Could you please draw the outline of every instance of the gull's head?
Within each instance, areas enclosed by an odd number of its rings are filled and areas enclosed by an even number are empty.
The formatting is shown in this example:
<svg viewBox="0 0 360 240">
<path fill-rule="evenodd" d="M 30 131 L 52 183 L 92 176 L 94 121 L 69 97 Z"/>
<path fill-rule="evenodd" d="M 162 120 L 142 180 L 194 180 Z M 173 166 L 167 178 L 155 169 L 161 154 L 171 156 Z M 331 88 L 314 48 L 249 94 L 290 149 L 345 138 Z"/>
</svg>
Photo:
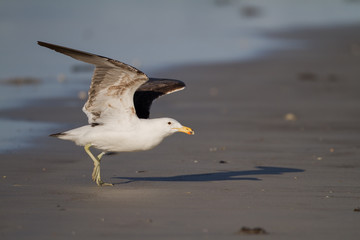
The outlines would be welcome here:
<svg viewBox="0 0 360 240">
<path fill-rule="evenodd" d="M 181 132 L 185 133 L 189 135 L 194 135 L 194 131 L 191 128 L 183 126 L 177 121 L 175 119 L 167 118 L 163 118 L 162 120 L 161 118 L 161 123 L 170 135 L 176 132 Z"/>
</svg>

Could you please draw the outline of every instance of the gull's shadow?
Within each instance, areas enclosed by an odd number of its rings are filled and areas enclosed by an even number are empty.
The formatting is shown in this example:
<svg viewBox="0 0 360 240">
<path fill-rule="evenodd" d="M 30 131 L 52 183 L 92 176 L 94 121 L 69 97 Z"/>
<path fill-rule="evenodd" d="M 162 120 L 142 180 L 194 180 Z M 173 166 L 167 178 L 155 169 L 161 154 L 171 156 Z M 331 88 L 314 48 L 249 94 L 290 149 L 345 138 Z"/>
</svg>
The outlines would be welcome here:
<svg viewBox="0 0 360 240">
<path fill-rule="evenodd" d="M 266 175 L 278 175 L 286 173 L 304 172 L 305 170 L 301 169 L 291 168 L 276 167 L 260 166 L 256 166 L 257 170 L 235 171 L 224 171 L 211 173 L 195 174 L 181 175 L 165 177 L 112 177 L 118 179 L 127 180 L 126 182 L 116 183 L 115 184 L 127 183 L 137 181 L 158 181 L 181 182 L 196 182 L 217 181 L 240 180 L 261 180 L 260 178 L 254 177 L 249 177 L 247 176 Z"/>
</svg>

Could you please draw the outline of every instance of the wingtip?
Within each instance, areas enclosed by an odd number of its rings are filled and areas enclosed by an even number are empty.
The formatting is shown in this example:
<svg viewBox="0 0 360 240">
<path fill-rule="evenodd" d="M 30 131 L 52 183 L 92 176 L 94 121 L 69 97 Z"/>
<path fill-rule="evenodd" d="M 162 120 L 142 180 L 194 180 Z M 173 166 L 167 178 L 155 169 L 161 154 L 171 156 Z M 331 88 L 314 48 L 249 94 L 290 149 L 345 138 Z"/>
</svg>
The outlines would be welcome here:
<svg viewBox="0 0 360 240">
<path fill-rule="evenodd" d="M 37 41 L 37 44 L 40 46 L 48 48 L 54 50 L 56 50 L 57 46 L 58 48 L 59 46 L 49 43 L 40 41 Z"/>
<path fill-rule="evenodd" d="M 57 48 L 64 48 L 64 47 L 57 45 L 41 41 L 37 41 L 37 44 L 41 46 L 49 48 L 55 50 Z"/>
<path fill-rule="evenodd" d="M 46 42 L 38 41 L 37 40 L 37 44 L 41 46 L 46 46 L 48 44 Z"/>
</svg>

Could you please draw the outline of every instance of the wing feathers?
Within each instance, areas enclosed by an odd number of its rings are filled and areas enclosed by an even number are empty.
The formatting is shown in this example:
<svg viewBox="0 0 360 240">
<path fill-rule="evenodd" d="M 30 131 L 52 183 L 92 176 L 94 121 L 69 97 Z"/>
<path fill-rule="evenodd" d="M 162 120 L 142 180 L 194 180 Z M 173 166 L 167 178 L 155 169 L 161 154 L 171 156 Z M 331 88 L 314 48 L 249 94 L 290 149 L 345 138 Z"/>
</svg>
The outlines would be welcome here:
<svg viewBox="0 0 360 240">
<path fill-rule="evenodd" d="M 44 42 L 38 41 L 39 46 L 46 47 L 81 61 L 92 64 L 96 66 L 94 72 L 89 90 L 88 99 L 83 108 L 84 113 L 87 115 L 89 123 L 93 126 L 111 121 L 123 122 L 125 123 L 131 121 L 134 117 L 145 118 L 149 118 L 149 113 L 152 102 L 160 96 L 181 90 L 185 87 L 184 83 L 178 80 L 149 78 L 141 71 L 131 66 L 116 60 L 102 56 L 65 47 Z"/>
<path fill-rule="evenodd" d="M 131 66 L 116 60 L 94 54 L 73 49 L 61 46 L 43 42 L 38 42 L 38 44 L 69 56 L 78 60 L 92 64 L 96 66 L 92 79 L 89 91 L 89 97 L 83 108 L 83 110 L 87 116 L 89 124 L 99 124 L 111 121 L 123 122 L 130 121 L 136 117 L 133 100 L 133 96 L 137 88 L 147 81 L 148 77 L 141 71 Z"/>
</svg>

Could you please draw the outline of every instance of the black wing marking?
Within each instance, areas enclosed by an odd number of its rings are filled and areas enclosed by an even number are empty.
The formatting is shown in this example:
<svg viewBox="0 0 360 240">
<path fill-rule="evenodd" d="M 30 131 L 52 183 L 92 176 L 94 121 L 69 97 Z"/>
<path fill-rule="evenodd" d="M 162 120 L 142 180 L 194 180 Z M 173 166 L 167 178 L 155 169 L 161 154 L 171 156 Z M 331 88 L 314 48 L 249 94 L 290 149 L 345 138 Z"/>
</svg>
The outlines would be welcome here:
<svg viewBox="0 0 360 240">
<path fill-rule="evenodd" d="M 179 91 L 185 88 L 185 84 L 182 81 L 169 79 L 149 78 L 149 80 L 138 88 L 134 95 L 134 104 L 136 111 L 137 116 L 140 118 L 147 119 L 150 115 L 150 108 L 152 104 L 153 100 L 154 100 L 161 96 L 174 92 Z"/>
</svg>

